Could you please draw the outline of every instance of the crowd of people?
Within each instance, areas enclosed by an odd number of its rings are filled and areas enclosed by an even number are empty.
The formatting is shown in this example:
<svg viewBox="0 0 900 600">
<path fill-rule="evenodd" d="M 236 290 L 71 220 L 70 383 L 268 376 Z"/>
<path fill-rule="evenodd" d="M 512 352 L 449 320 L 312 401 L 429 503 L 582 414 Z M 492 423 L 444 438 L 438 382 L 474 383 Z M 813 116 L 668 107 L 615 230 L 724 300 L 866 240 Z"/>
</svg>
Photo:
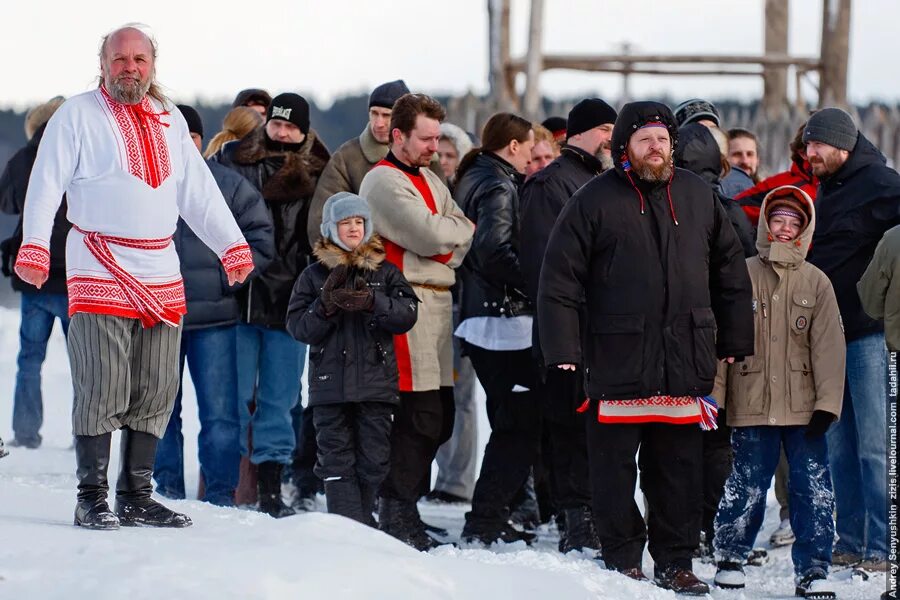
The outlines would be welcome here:
<svg viewBox="0 0 900 600">
<path fill-rule="evenodd" d="M 78 485 L 74 524 L 95 530 L 137 525 L 186 528 L 192 521 L 153 498 L 185 499 L 182 378 L 187 363 L 199 406 L 200 499 L 221 506 L 253 507 L 277 519 L 313 510 L 322 492 L 329 512 L 370 525 L 424 552 L 447 542 L 446 532 L 421 520 L 419 501 L 470 504 L 459 544 L 533 543 L 535 525 L 556 521 L 560 552 L 582 551 L 634 580 L 646 581 L 641 558 L 648 543 L 657 585 L 689 596 L 710 590 L 692 571 L 696 557 L 716 561 L 715 586 L 744 588 L 744 568 L 763 559 L 755 545 L 773 475 L 782 512 L 772 545 L 791 545 L 798 597 L 835 598 L 827 576 L 833 564 L 884 572 L 888 553 L 887 431 L 889 355 L 900 347 L 900 177 L 839 107 L 817 110 L 796 130 L 789 171 L 762 178 L 758 137 L 745 128 L 724 129 L 714 104 L 695 98 L 672 108 L 645 100 L 615 108 L 600 98 L 584 98 L 566 115 L 538 124 L 506 111 L 492 115 L 476 135 L 448 122 L 441 103 L 396 79 L 371 91 L 366 128 L 331 153 L 312 127 L 308 102 L 298 94 L 244 89 L 202 155 L 207 128 L 194 108 L 172 103 L 155 84 L 156 43 L 139 28 L 123 27 L 102 38 L 98 87 L 68 99 L 54 98 L 26 115 L 27 144 L 10 160 L 0 180 L 0 209 L 21 216 L 16 234 L 3 243 L 3 269 L 23 298 L 11 447 L 41 446 L 41 366 L 55 320 L 66 334 L 73 382 L 73 429 Z M 477 478 L 477 384 L 484 388 L 490 432 Z M 114 509 L 107 502 L 111 431 L 123 432 Z M 646 501 L 643 512 L 634 499 L 638 484 Z"/>
</svg>

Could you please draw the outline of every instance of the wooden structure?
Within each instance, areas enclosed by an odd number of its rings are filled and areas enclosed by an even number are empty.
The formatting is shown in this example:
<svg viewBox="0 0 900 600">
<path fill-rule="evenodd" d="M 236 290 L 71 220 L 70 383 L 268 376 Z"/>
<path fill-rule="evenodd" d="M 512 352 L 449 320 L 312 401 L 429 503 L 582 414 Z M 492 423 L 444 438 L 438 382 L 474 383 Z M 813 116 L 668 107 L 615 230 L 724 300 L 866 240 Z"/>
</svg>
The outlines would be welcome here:
<svg viewBox="0 0 900 600">
<path fill-rule="evenodd" d="M 802 57 L 788 55 L 789 0 L 765 0 L 765 51 L 763 55 L 638 55 L 626 51 L 618 54 L 582 56 L 572 55 L 544 54 L 541 47 L 544 0 L 531 0 L 528 52 L 525 58 L 513 58 L 510 54 L 510 0 L 488 0 L 490 47 L 490 89 L 493 102 L 498 110 L 520 110 L 532 119 L 540 116 L 540 72 L 551 69 L 564 69 L 622 74 L 626 79 L 633 74 L 676 76 L 762 76 L 764 84 L 763 109 L 771 119 L 786 114 L 791 107 L 787 97 L 789 67 L 795 69 L 796 108 L 804 105 L 800 84 L 812 72 L 818 73 L 819 106 L 847 106 L 847 66 L 848 62 L 851 0 L 823 0 L 823 25 L 820 57 Z M 525 95 L 521 102 L 516 89 L 516 78 L 519 73 L 526 73 Z"/>
</svg>

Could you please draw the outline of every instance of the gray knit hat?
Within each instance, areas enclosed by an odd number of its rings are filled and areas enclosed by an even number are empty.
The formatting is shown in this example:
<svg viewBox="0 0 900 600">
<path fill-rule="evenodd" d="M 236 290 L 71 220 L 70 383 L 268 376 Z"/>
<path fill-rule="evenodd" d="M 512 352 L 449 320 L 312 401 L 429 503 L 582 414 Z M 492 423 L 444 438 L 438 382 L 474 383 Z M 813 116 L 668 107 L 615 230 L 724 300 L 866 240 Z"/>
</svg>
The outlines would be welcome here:
<svg viewBox="0 0 900 600">
<path fill-rule="evenodd" d="M 352 251 L 343 244 L 339 238 L 337 228 L 339 222 L 350 217 L 362 217 L 365 221 L 365 232 L 362 244 L 369 241 L 373 233 L 371 221 L 371 214 L 368 204 L 365 199 L 353 193 L 342 191 L 331 196 L 326 202 L 323 208 L 323 216 L 320 231 L 322 236 L 347 251 Z"/>
<path fill-rule="evenodd" d="M 851 116 L 846 112 L 838 108 L 830 107 L 816 112 L 809 119 L 803 133 L 802 140 L 805 144 L 811 141 L 827 144 L 836 148 L 851 151 L 855 148 L 858 137 L 858 130 Z"/>
</svg>

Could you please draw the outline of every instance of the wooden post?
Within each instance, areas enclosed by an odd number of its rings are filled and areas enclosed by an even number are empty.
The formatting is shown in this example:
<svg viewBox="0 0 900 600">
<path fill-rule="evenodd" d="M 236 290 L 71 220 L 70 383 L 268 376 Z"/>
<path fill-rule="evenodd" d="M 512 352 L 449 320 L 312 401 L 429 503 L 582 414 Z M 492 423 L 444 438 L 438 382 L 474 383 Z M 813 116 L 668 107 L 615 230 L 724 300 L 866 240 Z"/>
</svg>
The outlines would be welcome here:
<svg viewBox="0 0 900 600">
<path fill-rule="evenodd" d="M 847 75 L 849 55 L 849 40 L 850 28 L 851 0 L 823 0 L 823 19 L 821 49 L 821 59 L 822 63 L 819 92 L 819 107 L 834 106 L 847 108 Z"/>
<path fill-rule="evenodd" d="M 509 95 L 509 60 L 510 56 L 509 43 L 509 0 L 487 0 L 487 4 L 489 20 L 489 76 L 490 96 L 497 107 L 503 110 L 510 106 L 511 102 Z"/>
<path fill-rule="evenodd" d="M 765 55 L 786 55 L 788 51 L 789 11 L 790 0 L 766 0 L 765 7 Z M 787 109 L 787 67 L 766 66 L 763 71 L 763 77 L 764 91 L 762 103 L 764 111 L 768 118 L 773 119 L 782 116 Z"/>
<path fill-rule="evenodd" d="M 529 119 L 535 120 L 542 116 L 540 112 L 540 75 L 543 68 L 542 37 L 543 10 L 544 4 L 543 0 L 531 0 L 531 9 L 529 31 L 529 39 L 526 58 L 526 83 L 523 106 L 524 116 Z"/>
</svg>

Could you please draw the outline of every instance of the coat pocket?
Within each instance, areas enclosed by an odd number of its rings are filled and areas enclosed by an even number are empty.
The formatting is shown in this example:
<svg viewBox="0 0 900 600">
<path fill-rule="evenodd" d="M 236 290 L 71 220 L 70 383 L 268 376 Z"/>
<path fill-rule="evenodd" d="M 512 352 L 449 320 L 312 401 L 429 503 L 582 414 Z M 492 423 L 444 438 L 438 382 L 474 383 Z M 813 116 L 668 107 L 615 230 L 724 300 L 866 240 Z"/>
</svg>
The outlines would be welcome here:
<svg viewBox="0 0 900 600">
<path fill-rule="evenodd" d="M 729 413 L 738 416 L 762 415 L 765 405 L 765 375 L 762 361 L 758 360 L 753 357 L 748 357 L 743 361 L 730 365 L 729 374 L 726 406 Z"/>
<path fill-rule="evenodd" d="M 589 348 L 591 352 L 589 363 L 591 380 L 605 386 L 632 386 L 639 382 L 644 368 L 643 351 L 644 327 L 644 315 L 600 315 L 592 321 Z"/>
<path fill-rule="evenodd" d="M 811 359 L 802 357 L 790 357 L 790 405 L 792 413 L 811 413 L 814 409 L 815 400 L 813 375 L 811 368 Z"/>
<path fill-rule="evenodd" d="M 697 376 L 702 380 L 712 382 L 715 378 L 717 366 L 715 341 L 716 335 L 716 325 L 714 313 L 711 308 L 692 308 L 691 312 L 692 322 L 693 356 Z"/>
<path fill-rule="evenodd" d="M 813 313 L 816 302 L 816 298 L 812 293 L 796 292 L 793 295 L 790 313 L 790 325 L 792 334 L 793 342 L 800 345 L 805 348 L 809 348 L 809 333 Z"/>
</svg>

